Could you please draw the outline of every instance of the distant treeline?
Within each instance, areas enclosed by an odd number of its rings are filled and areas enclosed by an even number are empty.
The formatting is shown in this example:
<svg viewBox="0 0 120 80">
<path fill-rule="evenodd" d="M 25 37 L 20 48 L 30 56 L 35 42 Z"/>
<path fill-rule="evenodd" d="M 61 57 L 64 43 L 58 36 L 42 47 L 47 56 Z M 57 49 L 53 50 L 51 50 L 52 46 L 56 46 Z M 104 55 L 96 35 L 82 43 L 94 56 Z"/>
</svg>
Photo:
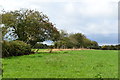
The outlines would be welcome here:
<svg viewBox="0 0 120 80">
<path fill-rule="evenodd" d="M 120 50 L 120 45 L 104 45 L 102 46 L 94 46 L 88 47 L 84 47 L 82 48 L 90 49 L 103 50 Z M 46 44 L 37 44 L 33 47 L 36 49 L 49 49 L 50 47 L 60 49 L 73 49 L 75 47 L 64 48 L 66 47 L 58 47 L 58 48 L 54 45 L 50 45 L 50 46 Z"/>
<path fill-rule="evenodd" d="M 87 38 L 84 34 L 80 33 L 77 33 L 69 34 L 63 30 L 61 30 L 60 29 L 59 34 L 58 40 L 57 40 L 53 42 L 54 44 L 50 46 L 45 45 L 47 44 L 42 44 L 38 43 L 33 47 L 36 48 L 52 48 L 50 47 L 54 48 L 61 49 L 76 48 L 74 49 L 81 48 L 89 48 L 90 49 L 95 48 L 99 48 L 99 46 L 97 42 L 95 41 L 93 41 Z"/>
<path fill-rule="evenodd" d="M 99 46 L 97 42 L 95 41 L 93 41 L 87 38 L 84 34 L 80 33 L 77 33 L 69 34 L 63 30 L 61 30 L 60 32 L 59 30 L 60 36 L 57 41 L 55 41 L 53 45 L 49 46 L 45 44 L 37 44 L 33 47 L 38 49 L 45 48 L 49 48 L 53 47 L 51 48 L 64 49 L 72 49 L 75 48 L 73 49 L 83 48 L 90 49 L 105 50 L 119 50 L 120 49 L 120 45 L 107 45 Z"/>
<path fill-rule="evenodd" d="M 104 46 L 99 46 L 98 50 L 99 49 L 104 50 L 120 50 L 120 45 L 102 45 Z"/>
</svg>

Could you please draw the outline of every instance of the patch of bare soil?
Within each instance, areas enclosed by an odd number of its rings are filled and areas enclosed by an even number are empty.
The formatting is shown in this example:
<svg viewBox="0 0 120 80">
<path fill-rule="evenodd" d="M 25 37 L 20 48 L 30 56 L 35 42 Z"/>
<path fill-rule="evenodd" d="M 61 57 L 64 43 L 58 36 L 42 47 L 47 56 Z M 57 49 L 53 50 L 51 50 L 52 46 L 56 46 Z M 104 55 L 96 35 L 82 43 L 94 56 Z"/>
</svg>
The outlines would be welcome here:
<svg viewBox="0 0 120 80">
<path fill-rule="evenodd" d="M 52 51 L 63 51 L 74 50 L 92 50 L 90 49 L 81 48 L 79 49 L 52 49 Z"/>
</svg>

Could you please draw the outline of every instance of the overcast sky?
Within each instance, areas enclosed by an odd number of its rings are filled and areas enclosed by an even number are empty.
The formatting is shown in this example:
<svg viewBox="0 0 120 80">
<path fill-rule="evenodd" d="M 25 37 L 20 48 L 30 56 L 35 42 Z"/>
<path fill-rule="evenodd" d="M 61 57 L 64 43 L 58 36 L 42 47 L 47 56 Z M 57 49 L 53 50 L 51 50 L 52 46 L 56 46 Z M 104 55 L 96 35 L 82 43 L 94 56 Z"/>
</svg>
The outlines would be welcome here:
<svg viewBox="0 0 120 80">
<path fill-rule="evenodd" d="M 35 9 L 40 11 L 47 15 L 50 19 L 50 21 L 54 23 L 58 29 L 62 29 L 68 32 L 69 33 L 75 33 L 79 32 L 84 34 L 90 39 L 96 41 L 101 45 L 106 44 L 117 44 L 118 42 L 118 1 L 120 0 L 0 0 L 0 8 L 11 11 L 10 10 L 17 10 L 22 8 Z"/>
</svg>

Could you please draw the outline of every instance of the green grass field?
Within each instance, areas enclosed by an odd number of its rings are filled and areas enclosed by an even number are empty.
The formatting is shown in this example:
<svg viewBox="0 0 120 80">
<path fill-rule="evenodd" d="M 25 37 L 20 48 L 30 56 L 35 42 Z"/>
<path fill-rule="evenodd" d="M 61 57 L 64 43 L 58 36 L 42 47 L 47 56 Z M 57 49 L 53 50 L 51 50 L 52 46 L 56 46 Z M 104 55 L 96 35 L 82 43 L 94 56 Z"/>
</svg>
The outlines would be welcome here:
<svg viewBox="0 0 120 80">
<path fill-rule="evenodd" d="M 28 55 L 22 56 L 12 57 L 3 59 L 3 70 L 4 70 L 3 74 L 3 78 L 101 78 L 99 77 L 106 78 L 117 78 L 118 74 L 118 51 L 112 50 L 81 50 L 79 51 L 60 51 L 52 53 L 41 53 Z"/>
</svg>

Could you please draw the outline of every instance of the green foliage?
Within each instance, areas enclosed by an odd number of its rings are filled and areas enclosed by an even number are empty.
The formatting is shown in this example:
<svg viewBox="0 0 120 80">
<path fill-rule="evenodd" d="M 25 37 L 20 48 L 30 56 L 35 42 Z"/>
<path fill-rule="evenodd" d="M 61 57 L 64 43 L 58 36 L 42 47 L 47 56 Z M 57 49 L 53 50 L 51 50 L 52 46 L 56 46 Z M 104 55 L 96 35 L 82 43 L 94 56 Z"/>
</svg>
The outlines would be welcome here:
<svg viewBox="0 0 120 80">
<path fill-rule="evenodd" d="M 4 40 L 4 38 L 7 32 L 8 32 L 7 27 L 3 27 L 5 26 L 1 27 L 0 28 L 1 32 L 2 30 L 2 40 Z"/>
<path fill-rule="evenodd" d="M 18 41 L 19 40 L 32 45 L 33 46 L 38 42 L 42 42 L 46 40 L 51 40 L 55 42 L 55 48 L 94 48 L 98 47 L 98 46 L 97 42 L 89 40 L 85 35 L 81 33 L 69 34 L 65 31 L 63 30 L 58 31 L 54 24 L 50 22 L 48 16 L 44 14 L 41 12 L 35 10 L 23 9 L 22 10 L 8 11 L 9 12 L 3 11 L 4 12 L 0 15 L 2 15 L 2 22 L 4 25 L 3 32 L 5 32 L 4 35 L 9 32 L 13 32 L 9 35 L 16 37 Z M 13 31 L 5 31 L 9 29 Z"/>
<path fill-rule="evenodd" d="M 120 45 L 105 45 L 101 46 L 101 49 L 104 50 L 120 50 Z"/>
<path fill-rule="evenodd" d="M 92 41 L 86 37 L 86 36 L 81 33 L 69 34 L 69 36 L 66 32 L 62 31 L 60 32 L 60 36 L 61 36 L 59 40 L 54 43 L 55 48 L 87 48 L 98 49 L 98 43 L 96 41 Z"/>
<path fill-rule="evenodd" d="M 4 11 L 2 14 L 2 22 L 6 28 L 11 29 L 12 29 L 11 33 L 12 32 L 11 36 L 13 36 L 17 38 L 17 40 L 18 40 L 28 43 L 32 45 L 34 45 L 38 42 L 42 42 L 46 40 L 53 40 L 53 41 L 57 40 L 58 36 L 59 38 L 59 33 L 54 25 L 50 22 L 48 17 L 46 16 L 48 15 L 46 15 L 41 12 L 35 10 L 23 9 L 22 10 L 8 11 L 9 12 Z"/>
<path fill-rule="evenodd" d="M 3 47 L 2 45 L 2 57 L 16 56 L 25 55 L 32 53 L 31 50 L 31 46 L 30 45 L 25 43 L 21 41 L 17 41 L 19 40 L 15 41 L 9 41 L 11 42 L 3 41 L 2 43 Z"/>
<path fill-rule="evenodd" d="M 101 78 L 117 78 L 118 76 L 118 51 L 116 50 L 82 50 L 78 51 L 62 51 L 51 53 L 44 53 L 44 52 L 39 54 L 29 55 L 16 57 L 6 58 L 2 60 L 3 66 L 3 70 L 4 70 L 3 74 L 3 78 Z"/>
</svg>

